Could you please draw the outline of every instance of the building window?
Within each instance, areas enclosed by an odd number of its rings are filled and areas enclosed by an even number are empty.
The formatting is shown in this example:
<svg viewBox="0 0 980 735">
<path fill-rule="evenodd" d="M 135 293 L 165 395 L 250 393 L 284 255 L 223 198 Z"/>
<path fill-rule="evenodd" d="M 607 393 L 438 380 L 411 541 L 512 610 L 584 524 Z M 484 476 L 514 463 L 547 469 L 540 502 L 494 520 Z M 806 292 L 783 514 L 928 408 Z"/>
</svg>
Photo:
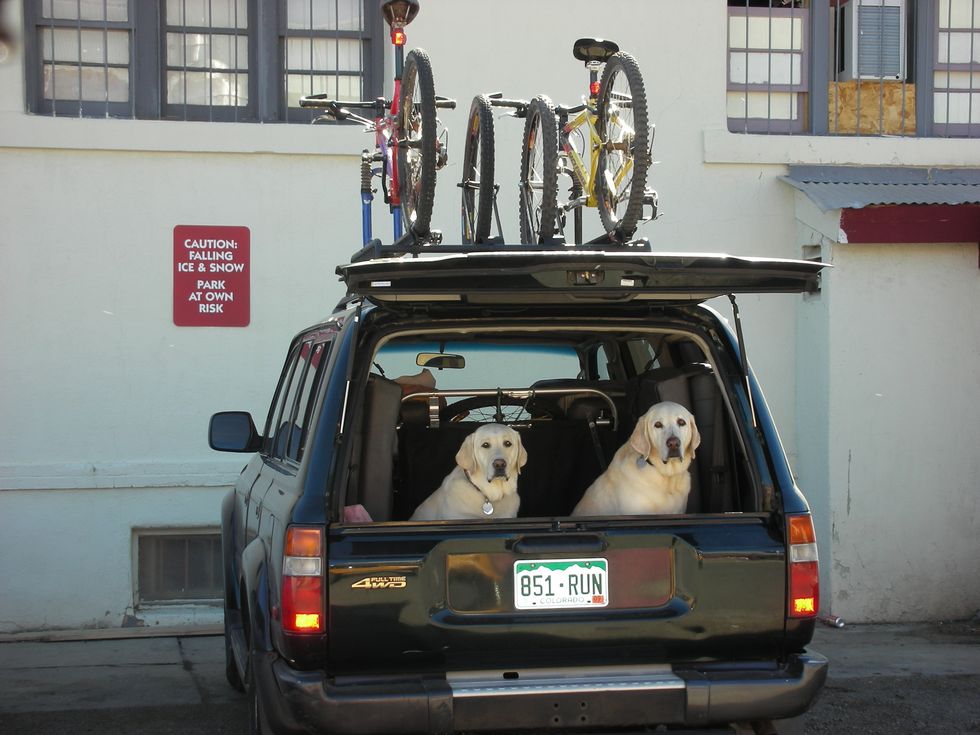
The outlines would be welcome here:
<svg viewBox="0 0 980 735">
<path fill-rule="evenodd" d="M 182 602 L 216 602 L 222 599 L 221 539 L 219 530 L 213 529 L 195 530 L 180 532 L 169 532 L 144 531 L 137 532 L 137 605 Z"/>
<path fill-rule="evenodd" d="M 225 119 L 247 118 L 249 112 L 248 14 L 246 0 L 167 0 L 165 11 L 165 116 L 186 119 L 214 119 L 216 115 Z"/>
<path fill-rule="evenodd" d="M 59 116 L 222 121 L 309 122 L 314 113 L 297 107 L 300 95 L 324 91 L 342 98 L 372 98 L 382 94 L 383 39 L 381 15 L 375 0 L 167 0 L 159 3 L 134 0 L 25 0 L 27 91 L 28 112 Z"/>
<path fill-rule="evenodd" d="M 937 52 L 933 83 L 933 110 L 934 131 L 940 135 L 977 137 L 980 133 L 980 6 L 979 0 L 938 0 L 936 46 Z"/>
<path fill-rule="evenodd" d="M 728 0 L 728 126 L 731 131 L 753 133 L 797 133 L 862 136 L 980 136 L 980 0 Z"/>
<path fill-rule="evenodd" d="M 728 17 L 728 117 L 730 130 L 740 132 L 757 132 L 790 133 L 804 131 L 807 105 L 808 74 L 807 39 L 807 12 L 801 0 L 786 2 L 771 0 L 761 3 L 756 0 L 729 0 Z"/>
</svg>

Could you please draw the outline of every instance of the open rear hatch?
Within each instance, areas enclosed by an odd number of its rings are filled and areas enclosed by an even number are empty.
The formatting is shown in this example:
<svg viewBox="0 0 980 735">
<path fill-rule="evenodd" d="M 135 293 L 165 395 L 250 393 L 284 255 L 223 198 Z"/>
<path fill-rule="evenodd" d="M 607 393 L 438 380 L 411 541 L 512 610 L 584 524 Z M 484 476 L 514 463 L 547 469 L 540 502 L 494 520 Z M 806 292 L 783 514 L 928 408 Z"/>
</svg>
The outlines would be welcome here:
<svg viewBox="0 0 980 735">
<path fill-rule="evenodd" d="M 367 296 L 374 301 L 443 301 L 477 303 L 532 303 L 650 299 L 676 302 L 696 302 L 731 293 L 798 293 L 816 290 L 822 262 L 740 257 L 718 254 L 667 253 L 569 250 L 545 251 L 513 251 L 502 249 L 479 252 L 459 252 L 457 248 L 426 248 L 424 254 L 375 259 L 339 266 L 337 270 L 351 293 Z"/>
<path fill-rule="evenodd" d="M 769 512 L 599 519 L 547 518 L 423 523 L 333 524 L 330 529 L 329 578 L 330 669 L 349 674 L 390 671 L 498 671 L 501 680 L 535 676 L 534 668 L 647 665 L 725 657 L 775 661 L 783 649 L 786 608 L 786 545 L 778 520 Z M 569 251 L 448 253 L 434 248 L 422 255 L 375 259 L 338 267 L 351 292 L 379 303 L 418 301 L 447 308 L 468 303 L 563 303 L 582 300 L 611 304 L 642 299 L 685 304 L 736 292 L 802 292 L 815 288 L 822 263 L 698 254 Z"/>
</svg>

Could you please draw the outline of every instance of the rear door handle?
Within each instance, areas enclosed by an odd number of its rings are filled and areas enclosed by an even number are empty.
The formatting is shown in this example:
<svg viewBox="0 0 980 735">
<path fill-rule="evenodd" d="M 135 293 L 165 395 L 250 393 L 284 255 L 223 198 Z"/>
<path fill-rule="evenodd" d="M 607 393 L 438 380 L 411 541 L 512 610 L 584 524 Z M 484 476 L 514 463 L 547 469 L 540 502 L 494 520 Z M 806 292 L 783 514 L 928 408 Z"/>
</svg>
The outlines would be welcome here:
<svg viewBox="0 0 980 735">
<path fill-rule="evenodd" d="M 513 542 L 512 549 L 515 553 L 527 554 L 573 553 L 599 553 L 605 551 L 608 545 L 604 538 L 595 534 L 551 534 L 538 536 L 523 536 Z"/>
</svg>

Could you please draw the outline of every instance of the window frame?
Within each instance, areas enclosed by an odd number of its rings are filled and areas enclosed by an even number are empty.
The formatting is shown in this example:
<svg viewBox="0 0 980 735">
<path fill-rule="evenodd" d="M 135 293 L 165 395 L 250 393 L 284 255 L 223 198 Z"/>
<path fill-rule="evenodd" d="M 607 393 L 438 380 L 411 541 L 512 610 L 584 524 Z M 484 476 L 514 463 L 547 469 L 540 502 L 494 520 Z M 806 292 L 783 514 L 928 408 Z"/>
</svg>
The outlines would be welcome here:
<svg viewBox="0 0 980 735">
<path fill-rule="evenodd" d="M 169 28 L 185 28 L 167 25 L 165 3 L 127 0 L 127 22 L 61 20 L 53 23 L 41 17 L 42 7 L 40 0 L 24 0 L 25 109 L 29 113 L 43 116 L 186 121 L 267 123 L 309 123 L 317 112 L 286 107 L 286 38 L 304 34 L 287 28 L 286 16 L 288 0 L 247 0 L 248 104 L 244 107 L 175 104 L 165 98 L 167 69 L 166 36 Z M 44 100 L 43 95 L 43 47 L 37 31 L 50 26 L 101 30 L 109 24 L 109 29 L 125 27 L 129 34 L 129 102 L 67 100 Z M 371 100 L 383 95 L 386 34 L 378 3 L 374 0 L 361 0 L 364 31 L 315 31 L 317 37 L 361 39 L 361 73 L 363 98 Z"/>
</svg>

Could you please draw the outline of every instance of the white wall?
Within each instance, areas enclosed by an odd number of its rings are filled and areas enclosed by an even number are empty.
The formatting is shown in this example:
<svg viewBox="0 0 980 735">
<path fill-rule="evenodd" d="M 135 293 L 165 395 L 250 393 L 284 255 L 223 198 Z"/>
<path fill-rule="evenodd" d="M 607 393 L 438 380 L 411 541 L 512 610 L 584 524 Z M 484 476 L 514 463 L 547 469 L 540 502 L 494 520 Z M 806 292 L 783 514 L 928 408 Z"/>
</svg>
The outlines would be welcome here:
<svg viewBox="0 0 980 735">
<path fill-rule="evenodd" d="M 42 517 L 52 538 L 93 544 L 69 555 L 59 543 L 35 546 L 33 563 L 45 573 L 17 583 L 20 596 L 0 594 L 0 631 L 43 626 L 118 625 L 132 600 L 127 570 L 132 526 L 216 524 L 219 498 L 245 460 L 207 450 L 206 421 L 213 411 L 242 407 L 262 420 L 290 335 L 330 310 L 342 293 L 333 268 L 359 247 L 358 155 L 371 139 L 356 130 L 301 126 L 43 118 L 23 114 L 23 62 L 17 52 L 0 69 L 0 199 L 4 204 L 4 226 L 0 232 L 0 326 L 4 347 L 0 354 L 0 579 L 18 580 L 20 550 Z M 435 222 L 451 241 L 458 238 L 459 148 L 471 96 L 487 90 L 525 99 L 543 91 L 557 101 L 577 103 L 587 81 L 585 68 L 570 55 L 573 40 L 588 35 L 609 37 L 636 56 L 643 70 L 657 136 L 650 184 L 660 192 L 663 217 L 641 229 L 659 250 L 714 251 L 789 257 L 799 256 L 793 191 L 777 180 L 788 163 L 980 163 L 976 141 L 847 140 L 728 134 L 725 121 L 726 5 L 722 0 L 609 0 L 596 15 L 594 3 L 499 0 L 488 7 L 485 0 L 428 0 L 409 30 L 409 44 L 430 51 L 438 93 L 458 98 L 459 109 L 439 114 L 450 131 L 450 165 L 439 177 Z M 247 226 L 251 234 L 251 324 L 241 329 L 176 328 L 172 323 L 172 227 L 183 224 Z M 761 378 L 792 461 L 806 464 L 807 443 L 797 441 L 797 424 L 810 431 L 820 403 L 797 390 L 797 371 L 807 377 L 813 352 L 798 366 L 795 345 L 811 344 L 795 320 L 799 297 L 759 296 L 740 298 L 750 359 Z M 522 120 L 497 119 L 501 216 L 507 236 L 517 237 L 516 193 Z M 837 476 L 827 467 L 805 490 L 829 511 Z M 389 220 L 379 199 L 375 212 L 375 232 L 388 239 Z M 61 609 L 38 619 L 31 596 Z M 585 212 L 586 235 L 598 234 L 598 214 Z M 876 570 L 882 578 L 901 573 L 884 561 Z M 854 569 L 849 555 L 862 548 L 856 539 L 843 558 Z"/>
<path fill-rule="evenodd" d="M 836 245 L 833 254 L 834 270 L 831 275 L 829 347 L 830 369 L 828 441 L 831 493 L 833 588 L 831 602 L 835 614 L 856 620 L 956 619 L 974 615 L 980 602 L 978 568 L 980 557 L 980 453 L 976 452 L 980 426 L 980 344 L 978 247 L 975 243 L 925 246 L 891 245 Z"/>
</svg>

